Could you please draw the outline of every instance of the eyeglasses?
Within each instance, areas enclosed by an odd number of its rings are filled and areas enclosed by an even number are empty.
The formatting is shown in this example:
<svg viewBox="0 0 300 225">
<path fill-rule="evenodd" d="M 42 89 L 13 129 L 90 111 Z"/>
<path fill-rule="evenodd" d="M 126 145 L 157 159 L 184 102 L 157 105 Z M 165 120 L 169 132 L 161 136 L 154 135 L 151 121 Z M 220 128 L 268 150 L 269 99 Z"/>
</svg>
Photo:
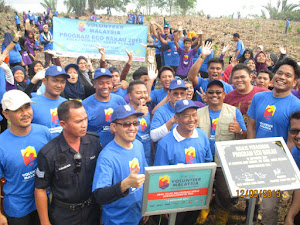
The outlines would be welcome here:
<svg viewBox="0 0 300 225">
<path fill-rule="evenodd" d="M 139 126 L 140 122 L 139 121 L 135 121 L 131 123 L 132 122 L 127 121 L 123 123 L 119 123 L 115 122 L 113 123 L 121 125 L 124 127 L 122 128 L 127 128 L 131 127 L 131 125 L 135 126 L 135 127 Z"/>
<path fill-rule="evenodd" d="M 211 95 L 215 94 L 220 95 L 224 92 L 222 91 L 207 91 L 207 93 Z"/>
<path fill-rule="evenodd" d="M 81 170 L 81 163 L 82 155 L 78 152 L 74 155 L 75 167 L 74 172 L 77 174 L 79 174 Z"/>
<path fill-rule="evenodd" d="M 292 129 L 288 131 L 290 132 L 290 134 L 294 135 L 298 135 L 298 134 L 300 131 L 300 130 L 296 129 Z"/>
</svg>

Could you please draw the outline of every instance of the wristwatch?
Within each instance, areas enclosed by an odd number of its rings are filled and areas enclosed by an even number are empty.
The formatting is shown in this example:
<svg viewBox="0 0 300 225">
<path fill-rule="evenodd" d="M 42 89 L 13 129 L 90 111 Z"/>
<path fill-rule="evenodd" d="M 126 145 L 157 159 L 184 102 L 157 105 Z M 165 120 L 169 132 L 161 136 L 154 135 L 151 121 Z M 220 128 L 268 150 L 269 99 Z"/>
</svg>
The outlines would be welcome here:
<svg viewBox="0 0 300 225">
<path fill-rule="evenodd" d="M 205 59 L 206 57 L 201 54 L 200 53 L 199 58 Z"/>
</svg>

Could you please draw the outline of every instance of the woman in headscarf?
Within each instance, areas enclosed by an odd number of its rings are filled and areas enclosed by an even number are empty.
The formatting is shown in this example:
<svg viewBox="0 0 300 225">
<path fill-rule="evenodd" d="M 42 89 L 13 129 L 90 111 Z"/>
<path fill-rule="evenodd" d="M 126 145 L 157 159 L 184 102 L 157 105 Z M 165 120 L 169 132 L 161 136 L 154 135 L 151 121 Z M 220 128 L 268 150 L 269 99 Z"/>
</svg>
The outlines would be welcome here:
<svg viewBox="0 0 300 225">
<path fill-rule="evenodd" d="M 79 78 L 78 80 L 78 71 L 79 69 L 78 65 L 74 64 L 68 64 L 65 68 L 65 70 L 69 76 L 71 77 L 67 79 L 65 88 L 63 94 L 65 98 L 70 99 L 76 99 L 80 100 L 84 99 L 85 95 L 85 91 L 83 85 L 81 85 L 80 80 Z"/>
<path fill-rule="evenodd" d="M 18 51 L 21 51 L 21 48 L 19 44 L 14 42 L 15 44 L 14 48 L 9 52 L 9 60 L 10 68 L 11 68 L 17 65 L 24 65 L 23 61 L 22 63 L 22 58 L 20 52 Z M 2 46 L 1 51 L 5 51 L 4 50 L 14 39 L 10 32 L 6 32 L 4 35 L 4 39 L 2 43 Z"/>
<path fill-rule="evenodd" d="M 28 53 L 29 56 L 32 61 L 36 60 L 37 57 L 36 52 L 37 47 L 36 44 L 35 40 L 34 33 L 32 30 L 28 30 L 27 33 L 26 47 L 27 47 Z"/>
<path fill-rule="evenodd" d="M 27 83 L 25 80 L 25 73 L 26 75 L 25 70 L 22 66 L 17 65 L 12 68 L 12 71 L 14 78 L 16 86 L 17 89 L 22 91 L 26 91 L 25 90 L 28 84 Z"/>
<path fill-rule="evenodd" d="M 53 50 L 53 40 L 51 32 L 49 30 L 48 24 L 47 26 L 46 23 L 43 27 L 43 31 L 40 35 L 40 41 L 44 46 L 44 51 L 49 50 Z M 50 64 L 50 60 L 52 60 L 52 55 L 47 52 L 44 53 L 45 57 L 45 68 L 49 66 Z"/>
<path fill-rule="evenodd" d="M 249 48 L 245 49 L 245 50 L 242 56 L 238 58 L 239 63 L 245 63 L 246 60 L 253 59 L 253 51 Z"/>
<path fill-rule="evenodd" d="M 95 89 L 93 88 L 92 79 L 92 72 L 93 74 L 92 68 L 88 68 L 92 66 L 90 64 L 89 66 L 88 60 L 83 56 L 79 56 L 76 61 L 77 64 L 79 68 L 78 73 L 78 75 L 80 82 L 84 87 L 85 93 L 85 97 L 87 97 L 95 93 Z"/>
<path fill-rule="evenodd" d="M 255 56 L 254 60 L 256 67 L 256 72 L 258 73 L 262 70 L 268 70 L 266 63 L 266 58 L 267 60 L 266 54 L 262 51 L 261 51 Z"/>
<path fill-rule="evenodd" d="M 19 40 L 19 42 L 21 49 L 20 53 L 25 66 L 29 66 L 32 62 L 32 61 L 28 53 L 29 51 L 26 45 L 26 43 L 27 39 L 25 37 L 21 37 Z"/>
</svg>

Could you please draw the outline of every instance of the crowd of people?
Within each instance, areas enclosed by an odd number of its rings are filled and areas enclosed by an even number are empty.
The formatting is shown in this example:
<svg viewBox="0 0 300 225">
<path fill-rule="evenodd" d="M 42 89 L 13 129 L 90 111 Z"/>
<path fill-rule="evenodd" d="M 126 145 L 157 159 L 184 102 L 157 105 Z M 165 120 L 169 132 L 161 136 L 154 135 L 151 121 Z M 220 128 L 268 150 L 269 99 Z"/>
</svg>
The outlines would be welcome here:
<svg viewBox="0 0 300 225">
<path fill-rule="evenodd" d="M 226 224 L 232 209 L 239 199 L 231 198 L 222 168 L 215 150 L 215 142 L 250 138 L 283 137 L 300 168 L 300 78 L 300 68 L 296 61 L 286 55 L 286 49 L 280 48 L 280 56 L 265 53 L 261 45 L 254 50 L 245 47 L 239 34 L 235 32 L 232 37 L 236 45 L 229 65 L 224 69 L 224 57 L 230 49 L 230 45 L 225 45 L 220 56 L 214 56 L 212 37 L 202 41 L 203 32 L 186 31 L 182 23 L 178 23 L 178 29 L 171 31 L 169 22 L 162 25 L 152 20 L 149 25 L 154 45 L 142 45 L 148 48 L 148 67 L 140 67 L 132 73 L 133 82 L 127 83 L 126 78 L 132 65 L 133 53 L 127 50 L 128 60 L 124 68 L 108 67 L 105 58 L 105 48 L 99 47 L 99 67 L 95 69 L 89 59 L 83 56 L 78 57 L 74 63 L 62 66 L 58 57 L 53 50 L 53 31 L 51 23 L 52 14 L 48 12 L 50 22 L 43 24 L 40 33 L 40 42 L 36 42 L 33 22 L 35 17 L 29 14 L 24 35 L 18 30 L 13 36 L 6 32 L 0 56 L 1 131 L 0 138 L 0 177 L 5 178 L 3 189 L 3 211 L 0 215 L 0 224 L 43 224 L 98 224 L 102 221 L 105 225 L 122 224 L 146 224 L 149 217 L 143 217 L 141 212 L 145 167 L 152 166 L 216 162 L 217 166 L 214 185 L 215 224 Z M 279 197 L 269 197 L 262 200 L 262 225 L 277 225 Z M 210 210 L 177 213 L 176 225 L 203 224 Z M 285 219 L 285 225 L 299 224 L 300 198 L 299 190 L 295 190 L 291 207 Z M 168 215 L 150 217 L 157 224 L 168 224 Z M 40 45 L 44 51 L 44 60 L 37 57 Z"/>
</svg>

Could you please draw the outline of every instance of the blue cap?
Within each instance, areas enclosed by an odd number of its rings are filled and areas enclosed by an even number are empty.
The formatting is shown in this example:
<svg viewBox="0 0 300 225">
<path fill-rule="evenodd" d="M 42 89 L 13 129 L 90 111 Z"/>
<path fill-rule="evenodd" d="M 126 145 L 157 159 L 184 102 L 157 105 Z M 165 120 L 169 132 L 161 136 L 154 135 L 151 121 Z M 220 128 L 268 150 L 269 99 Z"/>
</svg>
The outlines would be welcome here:
<svg viewBox="0 0 300 225">
<path fill-rule="evenodd" d="M 215 80 L 210 81 L 207 86 L 207 89 L 213 85 L 215 85 L 219 86 L 224 89 L 224 85 L 223 84 L 220 80 L 215 79 Z"/>
<path fill-rule="evenodd" d="M 51 76 L 53 77 L 61 75 L 65 75 L 67 77 L 65 78 L 70 78 L 70 77 L 62 67 L 54 65 L 52 65 L 46 70 L 45 75 L 46 76 Z"/>
<path fill-rule="evenodd" d="M 66 73 L 70 68 L 73 68 L 78 71 L 79 70 L 79 66 L 76 64 L 69 64 L 65 66 L 65 69 Z"/>
<path fill-rule="evenodd" d="M 103 68 L 97 68 L 95 71 L 94 75 L 94 79 L 96 79 L 102 76 L 107 76 L 112 77 L 111 72 L 110 73 L 109 69 Z"/>
<path fill-rule="evenodd" d="M 108 68 L 111 73 L 113 73 L 115 71 L 119 73 L 120 73 L 118 69 L 118 68 L 111 66 L 113 67 L 110 67 Z"/>
<path fill-rule="evenodd" d="M 185 87 L 185 82 L 182 80 L 177 79 L 173 79 L 170 83 L 169 90 L 171 90 L 181 88 L 187 89 L 186 85 Z"/>
<path fill-rule="evenodd" d="M 182 100 L 178 100 L 175 105 L 175 113 L 180 113 L 189 108 L 193 108 L 197 109 L 200 108 L 196 105 L 195 105 L 194 101 L 187 99 L 180 99 Z"/>
<path fill-rule="evenodd" d="M 169 24 L 165 24 L 164 27 L 165 28 L 170 28 L 170 25 Z"/>
<path fill-rule="evenodd" d="M 124 119 L 132 115 L 135 115 L 139 117 L 144 115 L 144 113 L 140 112 L 136 112 L 133 107 L 127 104 L 127 105 L 117 105 L 112 114 L 111 121 L 114 121 L 118 119 Z"/>
</svg>

